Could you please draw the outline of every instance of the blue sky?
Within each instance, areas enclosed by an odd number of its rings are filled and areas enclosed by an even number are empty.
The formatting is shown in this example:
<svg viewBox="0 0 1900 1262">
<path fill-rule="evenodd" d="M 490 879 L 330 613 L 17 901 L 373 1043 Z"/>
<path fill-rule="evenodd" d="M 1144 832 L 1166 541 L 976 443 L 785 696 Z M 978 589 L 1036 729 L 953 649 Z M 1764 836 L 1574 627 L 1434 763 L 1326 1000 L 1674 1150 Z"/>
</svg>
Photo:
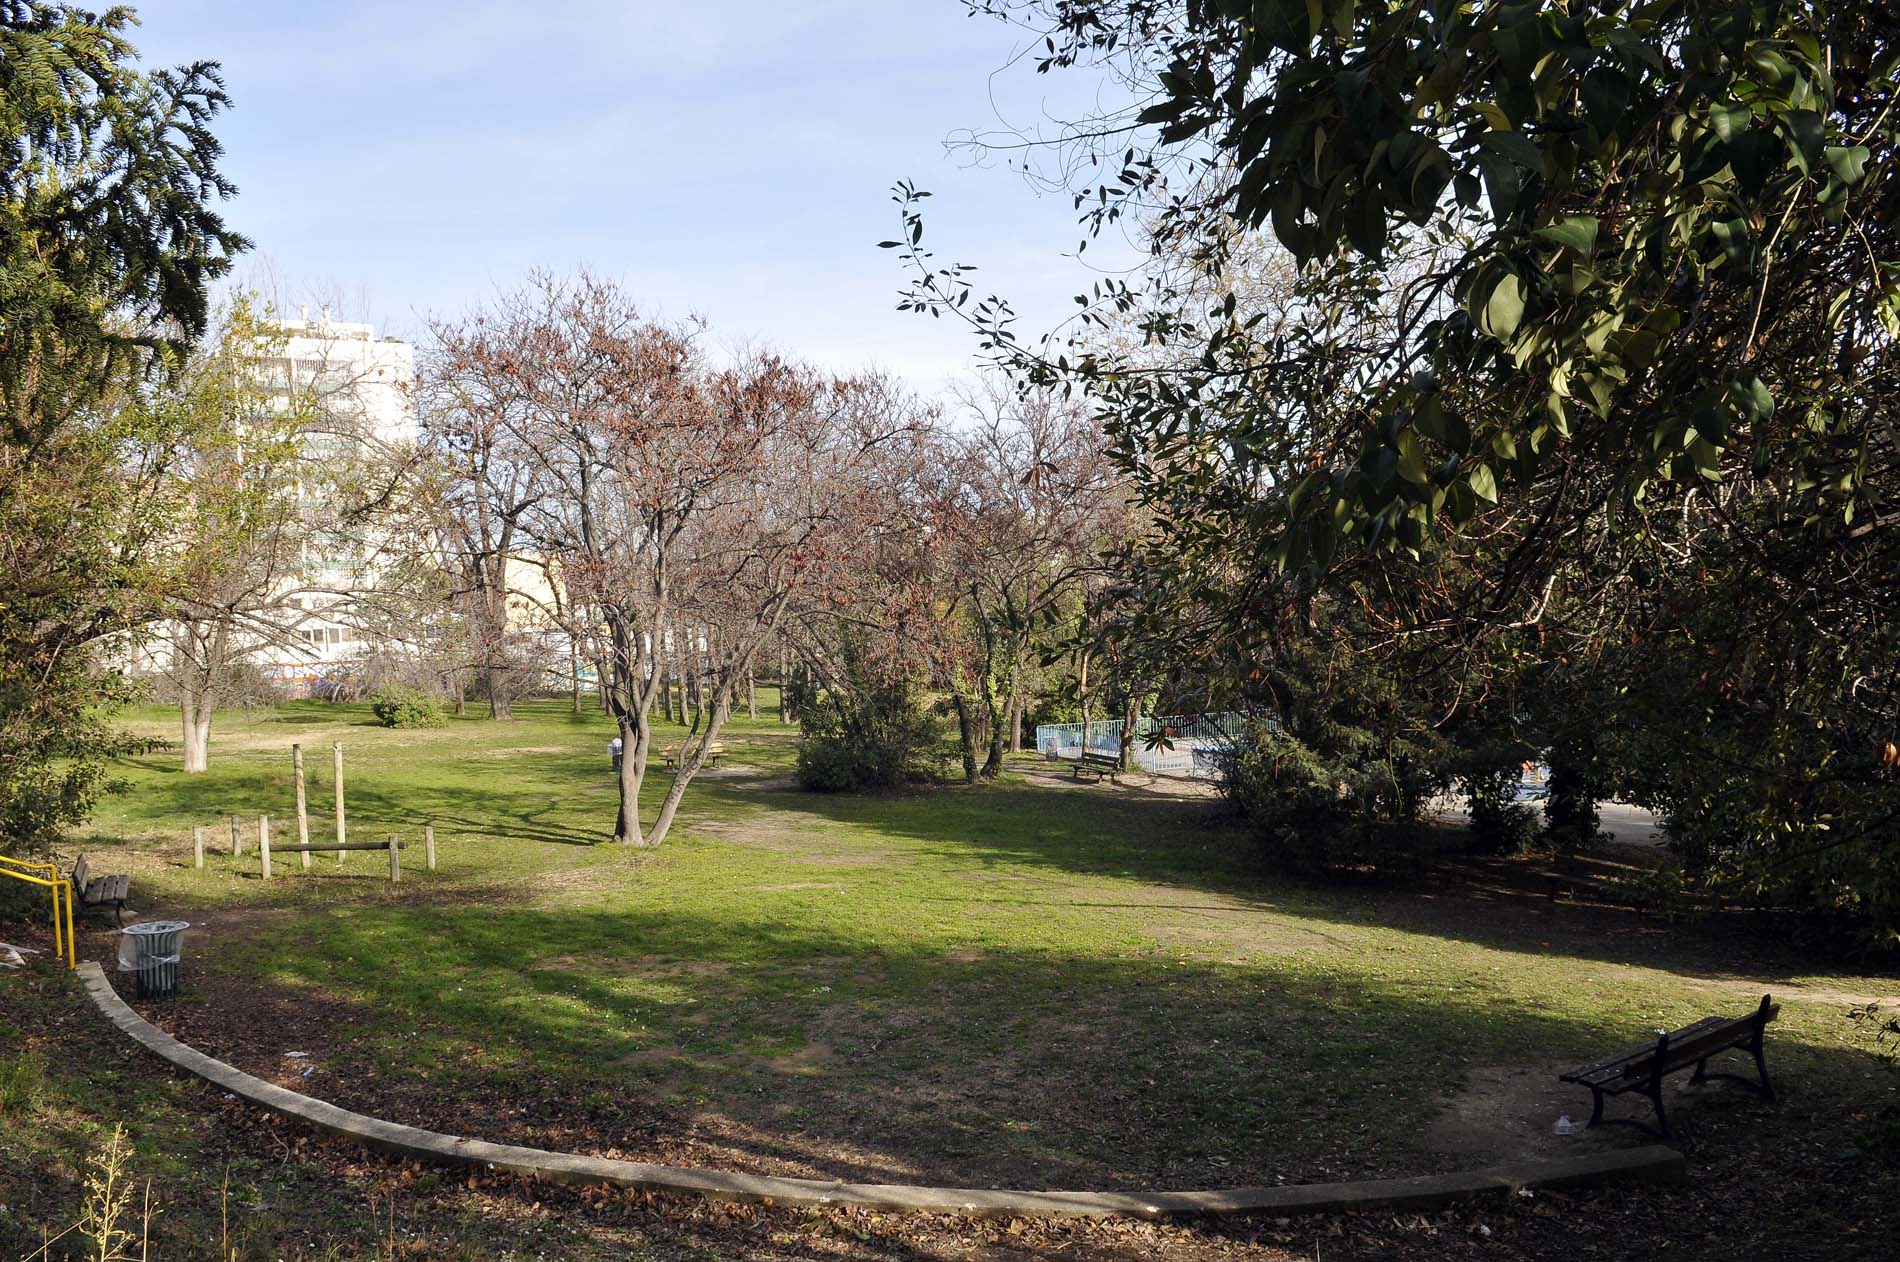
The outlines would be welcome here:
<svg viewBox="0 0 1900 1262">
<path fill-rule="evenodd" d="M 1079 76 L 1037 76 L 1027 64 L 1003 69 L 1027 34 L 966 12 L 959 0 L 724 0 L 717 4 L 551 0 L 538 4 L 421 2 L 294 4 L 271 0 L 151 0 L 135 38 L 146 61 L 221 60 L 235 106 L 218 127 L 240 195 L 227 209 L 290 301 L 339 296 L 339 318 L 369 318 L 403 336 L 420 336 L 427 315 L 455 313 L 540 266 L 564 272 L 582 264 L 623 281 L 645 306 L 667 316 L 706 315 L 723 341 L 763 343 L 841 371 L 885 367 L 932 393 L 970 366 L 975 341 L 957 325 L 895 313 L 898 260 L 874 243 L 898 234 L 888 186 L 905 177 L 934 192 L 926 237 L 943 261 L 971 262 L 1039 328 L 1064 316 L 1093 275 L 1070 257 L 1080 236 L 1068 198 L 1038 193 L 998 161 L 982 167 L 943 146 L 949 134 L 1073 112 L 1095 88 Z"/>
</svg>

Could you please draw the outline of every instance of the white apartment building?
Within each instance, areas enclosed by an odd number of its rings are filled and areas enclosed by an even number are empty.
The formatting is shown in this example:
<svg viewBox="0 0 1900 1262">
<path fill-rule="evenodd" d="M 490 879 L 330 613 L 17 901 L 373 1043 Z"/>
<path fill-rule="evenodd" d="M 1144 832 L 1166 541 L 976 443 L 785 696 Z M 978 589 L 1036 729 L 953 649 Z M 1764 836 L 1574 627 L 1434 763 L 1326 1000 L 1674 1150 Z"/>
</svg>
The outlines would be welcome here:
<svg viewBox="0 0 1900 1262">
<path fill-rule="evenodd" d="M 341 420 L 356 421 L 364 435 L 389 444 L 411 444 L 419 435 L 411 392 L 414 379 L 414 349 L 410 344 L 393 337 L 376 338 L 373 324 L 333 321 L 326 306 L 318 319 L 310 319 L 306 307 L 299 319 L 278 321 L 268 326 L 285 339 L 274 355 L 259 358 L 259 369 L 268 385 L 286 392 L 295 387 L 314 391 L 322 400 L 323 409 Z"/>
<path fill-rule="evenodd" d="M 259 373 L 268 389 L 286 400 L 295 392 L 315 401 L 318 418 L 304 437 L 304 456 L 315 465 L 330 467 L 365 456 L 411 448 L 420 437 L 412 391 L 415 375 L 413 346 L 394 337 L 377 337 L 372 324 L 335 321 L 326 306 L 315 320 L 305 308 L 298 319 L 277 321 L 272 328 L 284 340 L 258 361 Z M 360 620 L 352 616 L 350 593 L 373 586 L 385 539 L 314 534 L 304 544 L 301 581 L 315 593 L 292 598 L 286 621 L 294 623 L 285 642 L 261 647 L 253 660 L 288 683 L 310 683 L 362 653 Z"/>
</svg>

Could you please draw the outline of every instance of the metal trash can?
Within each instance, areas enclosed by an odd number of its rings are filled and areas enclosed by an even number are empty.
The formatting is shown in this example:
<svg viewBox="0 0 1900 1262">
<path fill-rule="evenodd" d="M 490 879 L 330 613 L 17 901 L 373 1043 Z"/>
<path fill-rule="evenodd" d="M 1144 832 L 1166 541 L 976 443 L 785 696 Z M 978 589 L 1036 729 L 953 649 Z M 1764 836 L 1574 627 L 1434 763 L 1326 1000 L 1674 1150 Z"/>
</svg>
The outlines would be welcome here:
<svg viewBox="0 0 1900 1262">
<path fill-rule="evenodd" d="M 136 996 L 141 999 L 173 997 L 176 993 L 179 964 L 184 934 L 189 927 L 187 922 L 171 920 L 134 923 L 122 928 L 119 956 L 119 971 L 131 971 L 136 973 Z"/>
</svg>

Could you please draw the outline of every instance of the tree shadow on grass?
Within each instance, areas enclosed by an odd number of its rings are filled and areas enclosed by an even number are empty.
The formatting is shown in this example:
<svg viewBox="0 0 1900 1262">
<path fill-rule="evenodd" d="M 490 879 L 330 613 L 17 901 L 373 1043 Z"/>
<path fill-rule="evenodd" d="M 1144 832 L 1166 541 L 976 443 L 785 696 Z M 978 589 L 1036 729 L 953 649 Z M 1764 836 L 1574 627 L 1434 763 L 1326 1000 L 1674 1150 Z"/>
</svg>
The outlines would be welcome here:
<svg viewBox="0 0 1900 1262">
<path fill-rule="evenodd" d="M 1542 957 L 1560 956 L 1661 969 L 1689 977 L 1778 985 L 1828 969 L 1829 964 L 1741 914 L 1678 923 L 1650 916 L 1604 895 L 1601 886 L 1632 864 L 1613 853 L 1566 860 L 1564 879 L 1548 881 L 1549 860 L 1476 858 L 1455 853 L 1437 856 L 1400 875 L 1327 882 L 1272 869 L 1240 822 L 1220 803 L 1009 782 L 894 799 L 721 788 L 758 808 L 787 811 L 903 837 L 949 869 L 1044 869 L 1218 893 L 1256 910 L 1362 929 L 1386 929 Z"/>
<path fill-rule="evenodd" d="M 244 725 L 241 720 L 238 724 L 252 729 L 275 727 L 362 726 L 363 720 L 346 712 L 315 712 L 306 710 L 278 708 L 269 717 Z"/>
<path fill-rule="evenodd" d="M 951 873 L 1015 874 L 1030 869 L 1213 893 L 1259 911 L 1367 930 L 1385 929 L 1541 957 L 1559 956 L 1657 968 L 1689 976 L 1777 986 L 1826 966 L 1746 923 L 1668 924 L 1586 896 L 1575 902 L 1552 902 L 1534 863 L 1463 859 L 1400 880 L 1343 885 L 1296 879 L 1266 867 L 1255 843 L 1218 802 L 1180 800 L 1095 787 L 1013 781 L 894 797 L 829 796 L 757 788 L 756 782 L 701 779 L 687 793 L 676 837 L 705 828 L 708 835 L 743 839 L 748 822 L 777 811 L 814 820 L 827 846 L 876 848 L 895 837 L 923 864 Z M 361 769 L 350 779 L 349 814 L 352 835 L 418 831 L 427 822 L 446 832 L 585 848 L 608 841 L 617 801 L 604 760 L 580 751 L 551 753 L 503 750 L 492 764 L 466 756 L 437 779 L 401 762 Z M 181 837 L 194 822 L 220 829 L 232 813 L 250 822 L 262 811 L 284 822 L 295 808 L 288 762 L 245 759 L 200 776 L 162 775 L 139 787 L 146 813 L 174 821 Z M 309 788 L 313 820 L 329 820 L 327 767 L 318 759 Z M 642 795 L 643 819 L 650 819 L 670 780 L 650 775 Z M 130 764 L 161 772 L 177 768 L 146 757 Z"/>
<path fill-rule="evenodd" d="M 348 810 L 349 822 L 373 828 L 397 828 L 413 832 L 428 824 L 436 827 L 439 835 L 449 830 L 486 837 L 505 838 L 568 846 L 594 846 L 612 839 L 611 829 L 591 830 L 558 823 L 553 818 L 561 809 L 546 802 L 545 795 L 499 791 L 434 787 L 422 790 L 406 789 L 399 794 L 366 791 L 351 794 Z"/>
<path fill-rule="evenodd" d="M 1467 1068 L 1597 1056 L 1629 1040 L 1617 1002 L 1528 1003 L 1507 994 L 1411 988 L 1337 962 L 1323 968 L 1235 967 L 1157 959 L 996 950 L 979 957 L 866 940 L 808 925 L 742 923 L 658 910 L 607 912 L 497 904 L 474 916 L 381 903 L 327 911 L 249 942 L 229 933 L 216 945 L 218 982 L 176 1010 L 181 1037 L 247 1068 L 280 1068 L 283 1048 L 321 1040 L 321 1097 L 398 1121 L 481 1138 L 747 1171 L 883 1182 L 1120 1189 L 1229 1186 L 1429 1172 L 1460 1162 L 1422 1150 L 1419 1132 Z M 1845 1144 L 1874 1084 L 1893 1094 L 1873 1055 L 1775 1030 L 1769 1056 L 1784 1103 L 1716 1090 L 1674 1106 L 1684 1139 L 1718 1153 L 1743 1134 Z M 1637 999 L 1650 1011 L 1686 1001 L 1653 982 Z"/>
<path fill-rule="evenodd" d="M 573 791 L 552 793 L 544 786 L 594 788 L 572 770 L 573 758 L 545 758 L 555 766 L 510 776 L 498 765 L 493 783 L 473 785 L 420 781 L 411 776 L 371 769 L 346 772 L 346 817 L 353 838 L 359 829 L 418 828 L 429 823 L 485 835 L 569 845 L 589 845 L 608 838 L 611 831 L 564 823 L 562 815 L 575 816 Z M 268 814 L 280 824 L 295 817 L 295 785 L 289 766 L 255 760 L 231 760 L 203 775 L 186 775 L 175 765 L 144 757 L 121 760 L 126 765 L 159 775 L 157 780 L 137 785 L 142 814 L 169 820 L 186 833 L 193 824 L 223 828 L 234 815 L 253 825 L 258 814 Z M 310 818 L 330 827 L 333 791 L 327 761 L 311 766 L 305 785 Z M 614 811 L 611 797 L 603 814 L 610 826 Z M 534 789 L 510 787 L 524 782 L 537 785 Z"/>
</svg>

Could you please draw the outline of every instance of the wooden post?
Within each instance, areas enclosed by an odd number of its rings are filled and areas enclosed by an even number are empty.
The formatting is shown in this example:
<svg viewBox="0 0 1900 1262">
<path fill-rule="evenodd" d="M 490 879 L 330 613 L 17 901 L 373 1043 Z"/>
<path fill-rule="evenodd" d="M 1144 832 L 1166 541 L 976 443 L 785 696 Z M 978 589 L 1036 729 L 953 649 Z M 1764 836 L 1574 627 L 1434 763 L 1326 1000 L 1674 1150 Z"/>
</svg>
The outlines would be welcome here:
<svg viewBox="0 0 1900 1262">
<path fill-rule="evenodd" d="M 204 828 L 200 826 L 192 826 L 192 833 L 194 856 L 194 866 L 198 869 L 204 869 Z"/>
<path fill-rule="evenodd" d="M 433 825 L 427 825 L 424 830 L 426 865 L 427 870 L 432 872 L 436 870 L 435 835 Z"/>
<path fill-rule="evenodd" d="M 390 869 L 390 878 L 393 884 L 400 881 L 400 849 L 397 837 L 392 835 L 388 839 L 388 845 Z"/>
<path fill-rule="evenodd" d="M 263 878 L 268 881 L 272 876 L 269 828 L 269 815 L 260 815 L 258 823 L 258 839 L 261 858 Z"/>
<path fill-rule="evenodd" d="M 346 843 L 346 828 L 343 749 L 341 741 L 333 742 L 335 840 L 339 848 Z M 338 849 L 336 853 L 337 864 L 341 865 L 344 861 L 346 851 Z"/>
<path fill-rule="evenodd" d="M 789 703 L 790 685 L 790 674 L 789 655 L 786 649 L 781 646 L 779 654 L 779 720 L 781 724 L 788 725 L 793 721 Z"/>
<path fill-rule="evenodd" d="M 307 871 L 311 866 L 312 861 L 309 849 L 309 835 L 304 762 L 300 744 L 293 742 L 292 751 L 297 819 L 297 834 L 302 866 Z"/>
<path fill-rule="evenodd" d="M 241 855 L 241 835 L 239 818 L 235 815 L 230 818 L 231 852 L 233 857 Z"/>
</svg>

